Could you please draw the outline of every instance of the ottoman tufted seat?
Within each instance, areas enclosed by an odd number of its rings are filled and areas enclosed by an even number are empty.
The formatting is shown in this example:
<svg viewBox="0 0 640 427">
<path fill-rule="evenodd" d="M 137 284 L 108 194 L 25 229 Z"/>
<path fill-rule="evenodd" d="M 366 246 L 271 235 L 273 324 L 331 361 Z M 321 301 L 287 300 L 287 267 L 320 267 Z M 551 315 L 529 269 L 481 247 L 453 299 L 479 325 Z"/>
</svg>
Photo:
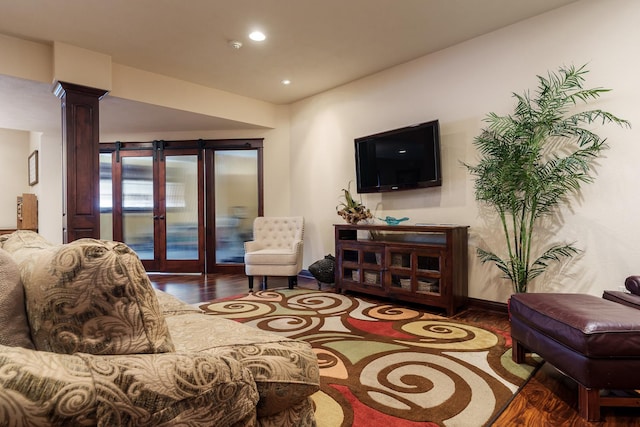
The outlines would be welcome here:
<svg viewBox="0 0 640 427">
<path fill-rule="evenodd" d="M 640 388 L 640 314 L 637 309 L 590 295 L 578 294 L 541 294 L 516 294 L 510 299 L 511 331 L 513 342 L 513 358 L 515 362 L 522 363 L 528 350 L 536 353 L 579 384 L 579 413 L 588 420 L 599 420 L 601 406 L 640 406 L 640 398 L 613 398 L 600 396 L 600 389 L 630 390 Z"/>
</svg>

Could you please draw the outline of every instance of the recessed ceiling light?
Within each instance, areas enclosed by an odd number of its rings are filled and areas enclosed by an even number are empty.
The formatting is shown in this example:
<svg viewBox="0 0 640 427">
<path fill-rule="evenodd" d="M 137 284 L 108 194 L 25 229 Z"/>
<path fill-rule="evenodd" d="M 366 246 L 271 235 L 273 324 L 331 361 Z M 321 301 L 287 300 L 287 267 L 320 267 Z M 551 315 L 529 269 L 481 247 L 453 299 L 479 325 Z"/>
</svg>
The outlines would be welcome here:
<svg viewBox="0 0 640 427">
<path fill-rule="evenodd" d="M 291 80 L 287 79 L 284 79 L 280 82 L 284 85 L 289 85 L 291 84 Z"/>
<path fill-rule="evenodd" d="M 264 41 L 266 38 L 265 34 L 259 31 L 254 31 L 249 34 L 249 38 L 254 41 Z"/>
</svg>

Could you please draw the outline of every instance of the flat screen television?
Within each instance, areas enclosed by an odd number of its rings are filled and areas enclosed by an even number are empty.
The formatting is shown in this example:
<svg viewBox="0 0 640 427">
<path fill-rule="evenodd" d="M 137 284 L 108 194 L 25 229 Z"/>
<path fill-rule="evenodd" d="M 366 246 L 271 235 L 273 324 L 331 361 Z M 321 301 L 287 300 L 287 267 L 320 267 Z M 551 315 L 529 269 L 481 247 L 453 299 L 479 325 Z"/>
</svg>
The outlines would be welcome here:
<svg viewBox="0 0 640 427">
<path fill-rule="evenodd" d="M 438 186 L 442 185 L 440 154 L 440 145 L 439 124 L 438 120 L 432 121 L 388 131 L 355 139 L 355 150 L 357 193 L 368 193 L 395 191 Z"/>
</svg>

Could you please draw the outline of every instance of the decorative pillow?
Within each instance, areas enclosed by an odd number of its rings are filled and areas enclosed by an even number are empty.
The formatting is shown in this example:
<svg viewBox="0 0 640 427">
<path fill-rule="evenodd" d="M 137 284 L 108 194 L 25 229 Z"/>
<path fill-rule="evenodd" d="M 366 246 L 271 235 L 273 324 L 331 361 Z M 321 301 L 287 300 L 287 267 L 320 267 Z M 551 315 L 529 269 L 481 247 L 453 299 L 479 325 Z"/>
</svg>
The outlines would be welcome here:
<svg viewBox="0 0 640 427">
<path fill-rule="evenodd" d="M 30 275 L 22 274 L 32 338 L 37 349 L 60 353 L 123 354 L 173 352 L 174 348 L 165 319 L 161 311 L 154 291 L 139 258 L 129 247 L 122 243 L 87 239 L 81 239 L 55 248 L 32 252 L 31 271 Z"/>
<path fill-rule="evenodd" d="M 33 349 L 34 345 L 31 339 L 30 330 L 26 313 L 24 294 L 24 290 L 17 265 L 9 253 L 0 248 L 0 344 L 10 346 L 16 346 Z"/>
<path fill-rule="evenodd" d="M 628 291 L 632 294 L 636 295 L 640 295 L 640 276 L 629 276 L 625 281 L 625 286 Z"/>
</svg>

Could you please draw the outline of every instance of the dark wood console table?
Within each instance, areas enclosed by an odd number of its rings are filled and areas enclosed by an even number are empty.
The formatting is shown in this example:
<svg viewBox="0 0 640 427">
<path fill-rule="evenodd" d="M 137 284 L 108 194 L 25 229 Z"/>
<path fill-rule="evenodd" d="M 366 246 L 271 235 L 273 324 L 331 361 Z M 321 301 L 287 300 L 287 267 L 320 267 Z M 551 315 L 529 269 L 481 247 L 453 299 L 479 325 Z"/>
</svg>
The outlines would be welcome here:
<svg viewBox="0 0 640 427">
<path fill-rule="evenodd" d="M 443 308 L 449 317 L 466 304 L 468 291 L 468 255 L 467 251 L 468 227 L 453 225 L 423 225 L 417 226 L 357 225 L 341 224 L 335 226 L 336 272 L 336 288 L 337 292 L 352 291 Z"/>
</svg>

